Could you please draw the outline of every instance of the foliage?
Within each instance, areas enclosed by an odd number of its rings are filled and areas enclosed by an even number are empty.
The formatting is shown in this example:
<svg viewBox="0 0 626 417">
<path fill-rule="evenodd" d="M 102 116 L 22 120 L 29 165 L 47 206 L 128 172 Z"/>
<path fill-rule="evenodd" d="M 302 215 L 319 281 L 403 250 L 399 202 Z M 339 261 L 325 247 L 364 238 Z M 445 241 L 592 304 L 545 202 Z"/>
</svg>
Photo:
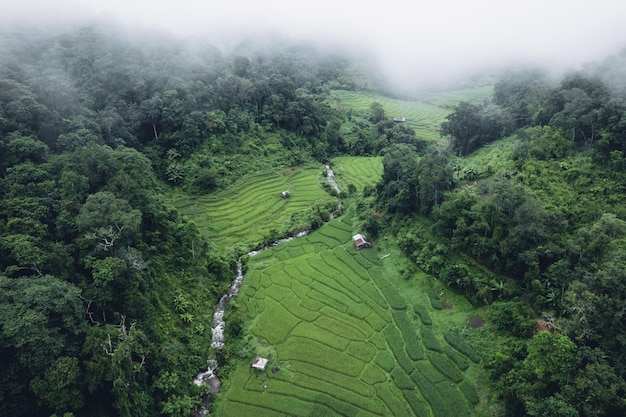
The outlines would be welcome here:
<svg viewBox="0 0 626 417">
<path fill-rule="evenodd" d="M 405 144 L 397 144 L 387 149 L 383 158 L 383 174 L 381 182 L 378 187 L 378 196 L 380 204 L 385 204 L 390 212 L 408 213 L 418 211 L 423 214 L 428 214 L 433 208 L 443 200 L 444 192 L 453 186 L 452 172 L 447 168 L 447 162 L 445 157 L 433 153 L 425 155 L 417 162 L 417 153 Z"/>
<path fill-rule="evenodd" d="M 235 370 L 232 376 L 233 384 L 219 402 L 217 412 L 229 415 L 243 405 L 290 415 L 317 404 L 321 394 L 333 410 L 353 410 L 345 412 L 385 415 L 389 406 L 397 412 L 408 404 L 414 412 L 427 412 L 437 416 L 449 412 L 448 406 L 432 405 L 423 399 L 422 386 L 417 391 L 414 379 L 418 363 L 440 380 L 447 379 L 426 357 L 413 317 L 414 313 L 396 285 L 402 280 L 398 273 L 387 270 L 374 249 L 354 250 L 351 238 L 355 216 L 352 206 L 341 218 L 335 219 L 305 237 L 269 249 L 248 259 L 248 271 L 241 290 L 245 296 L 238 299 L 239 311 L 245 313 L 250 321 L 249 336 L 257 353 L 269 358 L 280 370 L 276 372 L 251 373 L 245 366 Z M 468 361 L 464 371 L 448 369 L 457 365 L 442 356 L 433 360 L 456 381 L 469 367 Z M 434 385 L 424 380 L 424 388 L 435 398 L 440 398 Z M 469 412 L 467 403 L 462 401 L 455 408 L 462 413 Z M 284 394 L 299 400 L 282 402 Z M 453 386 L 457 398 L 462 398 L 461 390 Z M 369 383 L 375 379 L 375 393 Z M 271 402 L 264 397 L 277 397 Z M 251 351 L 248 360 L 256 354 Z M 367 258 L 364 251 L 372 252 Z"/>
<path fill-rule="evenodd" d="M 494 302 L 491 306 L 490 315 L 490 319 L 497 329 L 508 332 L 519 337 L 530 337 L 536 326 L 536 322 L 531 317 L 526 305 L 518 300 L 516 301 L 510 301 Z"/>
<path fill-rule="evenodd" d="M 458 333 L 454 332 L 445 332 L 444 335 L 445 340 L 454 348 L 458 351 L 466 356 L 471 360 L 476 363 L 480 361 L 480 358 L 476 352 Z"/>
<path fill-rule="evenodd" d="M 454 139 L 453 144 L 455 149 L 462 155 L 467 155 L 478 149 L 484 145 L 510 133 L 513 125 L 512 118 L 507 109 L 493 104 L 485 105 L 474 105 L 467 102 L 463 101 L 456 107 L 454 112 L 446 117 L 447 121 L 441 124 L 442 135 L 449 135 Z"/>
<path fill-rule="evenodd" d="M 538 72 L 506 73 L 495 87 L 494 103 L 497 107 L 460 103 L 442 126 L 444 134 L 452 134 L 457 150 L 465 157 L 454 161 L 454 170 L 464 186 L 451 191 L 429 216 L 437 237 L 498 274 L 479 276 L 465 263 L 438 267 L 434 243 L 427 244 L 410 233 L 399 234 L 401 247 L 428 271 L 436 271 L 447 285 L 478 296 L 470 299 L 491 303 L 489 319 L 496 329 L 517 341 L 512 348 L 498 350 L 491 358 L 492 378 L 509 415 L 611 415 L 623 408 L 623 393 L 614 390 L 623 384 L 623 357 L 615 341 L 623 338 L 623 326 L 606 327 L 612 320 L 606 310 L 619 314 L 616 306 L 622 303 L 622 274 L 614 269 L 621 261 L 624 252 L 623 235 L 624 202 L 621 196 L 624 183 L 621 149 L 614 140 L 622 137 L 624 96 L 601 82 L 598 74 L 573 73 L 554 85 Z M 605 381 L 605 408 L 593 400 L 585 405 L 579 398 L 587 396 L 585 387 L 599 385 L 592 370 L 606 360 L 595 356 L 599 351 L 614 352 L 609 359 L 613 367 L 607 374 L 612 382 Z M 489 107 L 504 125 L 482 123 Z M 485 143 L 499 139 L 511 132 L 511 128 L 517 129 L 511 137 L 482 149 Z M 484 167 L 475 175 L 464 174 L 464 167 Z M 604 306 L 602 314 L 598 308 L 600 298 Z M 506 123 L 508 115 L 512 116 L 513 124 Z M 536 333 L 537 327 L 551 331 Z M 581 370 L 590 365 L 588 374 Z M 611 284 L 605 287 L 609 275 Z"/>
<path fill-rule="evenodd" d="M 626 393 L 623 306 L 626 301 L 625 96 L 603 81 L 612 69 L 608 61 L 552 83 L 539 71 L 505 73 L 493 89 L 452 92 L 417 103 L 357 90 L 348 60 L 304 44 L 254 51 L 244 45 L 225 53 L 207 44 L 153 36 L 141 42 L 102 26 L 64 29 L 51 33 L 4 29 L 0 66 L 0 341 L 0 415 L 187 415 L 207 391 L 189 382 L 207 363 L 213 306 L 232 278 L 235 256 L 302 230 L 317 230 L 302 241 L 260 255 L 250 263 L 249 283 L 227 317 L 228 347 L 218 353 L 224 385 L 234 387 L 224 397 L 222 409 L 236 414 L 453 415 L 481 402 L 468 376 L 483 358 L 494 397 L 509 416 L 599 416 L 624 414 Z M 445 313 L 440 293 L 455 289 L 476 304 L 486 304 L 488 325 L 481 331 L 439 329 Z M 343 218 L 324 226 L 338 205 L 319 177 L 319 163 L 334 163 L 342 189 Z M 278 374 L 231 371 L 255 353 L 271 354 Z M 393 242 L 415 265 L 389 264 L 378 250 Z M 366 230 L 377 248 L 356 253 L 349 238 L 355 230 Z M 415 313 L 421 318 L 423 341 L 416 337 Z M 278 196 L 285 188 L 293 192 L 288 202 Z M 181 217 L 178 210 L 195 219 L 197 225 Z M 405 115 L 405 123 L 390 119 Z M 406 271 L 399 280 L 398 265 Z"/>
</svg>

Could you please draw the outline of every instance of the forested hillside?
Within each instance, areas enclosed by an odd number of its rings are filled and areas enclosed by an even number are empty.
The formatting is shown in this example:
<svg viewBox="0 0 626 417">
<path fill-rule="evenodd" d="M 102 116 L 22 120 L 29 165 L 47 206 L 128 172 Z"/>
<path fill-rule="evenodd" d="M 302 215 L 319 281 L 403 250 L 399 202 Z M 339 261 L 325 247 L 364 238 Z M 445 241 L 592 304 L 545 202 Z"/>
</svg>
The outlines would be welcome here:
<svg viewBox="0 0 626 417">
<path fill-rule="evenodd" d="M 625 177 L 626 103 L 623 90 L 590 69 L 586 72 L 573 73 L 555 82 L 539 71 L 520 71 L 503 75 L 495 86 L 493 99 L 483 104 L 460 103 L 442 125 L 442 135 L 450 140 L 419 158 L 405 147 L 395 147 L 385 152 L 383 181 L 378 186 L 378 203 L 398 215 L 388 225 L 395 229 L 398 243 L 419 266 L 480 305 L 490 305 L 492 326 L 504 336 L 506 341 L 485 356 L 485 367 L 506 415 L 555 416 L 587 416 L 620 415 L 626 410 L 624 374 L 626 367 L 624 313 L 626 306 L 626 291 L 624 274 L 626 223 Z M 381 228 L 380 220 L 371 219 L 372 231 Z M 622 58 L 612 57 L 602 68 Z"/>
<path fill-rule="evenodd" d="M 210 389 L 190 382 L 207 365 L 214 305 L 230 284 L 242 247 L 219 248 L 171 204 L 174 196 L 185 195 L 179 201 L 224 207 L 230 191 L 217 194 L 243 178 L 238 189 L 255 189 L 251 181 L 271 169 L 284 168 L 285 177 L 316 167 L 336 156 L 382 156 L 383 176 L 374 188 L 368 179 L 351 183 L 343 196 L 356 220 L 348 219 L 340 236 L 349 242 L 352 226 L 401 249 L 409 260 L 401 275 L 409 280 L 425 275 L 488 311 L 487 325 L 472 336 L 483 357 L 472 358 L 488 380 L 479 397 L 469 380 L 464 386 L 481 412 L 490 416 L 612 416 L 626 413 L 626 196 L 626 94 L 623 90 L 623 54 L 554 81 L 539 71 L 504 73 L 488 99 L 436 108 L 437 118 L 448 115 L 440 127 L 420 122 L 430 137 L 418 136 L 408 124 L 396 123 L 379 102 L 360 110 L 333 105 L 337 91 L 361 89 L 348 56 L 304 44 L 242 44 L 225 52 L 200 40 L 184 41 L 158 33 L 130 34 L 119 28 L 100 26 L 51 31 L 0 31 L 0 370 L 0 415 L 23 416 L 188 416 Z M 327 200 L 290 219 L 301 228 L 318 228 L 327 216 Z M 272 229 L 258 232 L 257 246 L 290 231 Z M 247 324 L 236 320 L 225 331 L 234 339 L 244 337 Z M 238 358 L 238 344 L 219 353 L 221 365 Z M 284 183 L 269 177 L 271 193 Z M 403 315 L 403 331 L 417 337 Z M 207 194 L 227 197 L 211 205 Z M 418 389 L 404 380 L 413 399 Z"/>
<path fill-rule="evenodd" d="M 314 48 L 283 46 L 250 55 L 227 55 L 206 44 L 176 40 L 160 34 L 145 34 L 145 38 L 125 36 L 113 28 L 74 28 L 61 32 L 5 32 L 0 43 L 0 306 L 0 415 L 26 416 L 71 413 L 78 415 L 187 415 L 207 389 L 190 384 L 195 374 L 206 366 L 213 306 L 232 278 L 235 257 L 224 257 L 165 201 L 162 188 L 176 185 L 192 193 L 221 189 L 243 175 L 268 167 L 289 166 L 324 158 L 344 148 L 337 133 L 340 123 L 322 98 L 329 87 L 350 86 L 350 79 L 343 76 L 346 63 L 339 57 L 319 54 Z"/>
</svg>

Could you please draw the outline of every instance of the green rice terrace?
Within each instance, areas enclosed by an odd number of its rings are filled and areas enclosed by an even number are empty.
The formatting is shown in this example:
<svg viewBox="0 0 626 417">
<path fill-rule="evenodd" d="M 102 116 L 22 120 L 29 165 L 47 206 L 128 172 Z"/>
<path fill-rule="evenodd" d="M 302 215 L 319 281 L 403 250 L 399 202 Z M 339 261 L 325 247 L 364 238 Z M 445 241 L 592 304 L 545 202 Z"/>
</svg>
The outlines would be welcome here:
<svg viewBox="0 0 626 417">
<path fill-rule="evenodd" d="M 493 86 L 489 85 L 459 90 L 454 90 L 425 97 L 419 101 L 404 100 L 387 97 L 373 92 L 361 91 L 333 90 L 331 94 L 331 105 L 337 108 L 350 109 L 360 112 L 368 112 L 373 101 L 382 104 L 387 116 L 391 118 L 400 117 L 405 118 L 405 123 L 416 132 L 416 137 L 435 141 L 440 137 L 438 127 L 452 111 L 453 107 L 461 101 L 467 101 L 475 103 L 480 102 L 493 94 Z"/>
<path fill-rule="evenodd" d="M 476 354 L 458 330 L 466 327 L 471 310 L 469 303 L 459 298 L 440 297 L 442 289 L 430 284 L 427 275 L 408 281 L 401 278 L 395 263 L 400 254 L 384 244 L 371 249 L 356 250 L 352 241 L 354 232 L 353 214 L 350 208 L 346 214 L 309 235 L 251 257 L 237 304 L 247 314 L 258 355 L 270 359 L 264 371 L 251 368 L 249 363 L 243 363 L 237 368 L 217 406 L 216 416 L 467 416 L 479 399 L 474 386 Z"/>
<path fill-rule="evenodd" d="M 348 206 L 344 214 L 308 235 L 249 257 L 246 274 L 235 303 L 246 318 L 249 337 L 256 355 L 270 360 L 264 370 L 252 369 L 253 356 L 240 363 L 223 383 L 222 391 L 216 399 L 212 415 L 227 416 L 470 416 L 479 399 L 475 386 L 479 357 L 465 337 L 473 307 L 463 298 L 444 291 L 441 285 L 423 273 L 409 280 L 401 276 L 399 266 L 406 262 L 400 252 L 384 238 L 372 247 L 356 250 L 352 236 L 360 231 L 354 221 L 354 210 Z M 200 231 L 223 247 L 260 238 L 291 213 L 304 210 L 315 201 L 333 199 L 320 185 L 321 169 L 291 169 L 248 176 L 229 189 L 194 200 L 190 197 L 178 197 L 177 205 L 199 225 Z M 376 183 L 382 172 L 381 158 L 340 157 L 331 161 L 341 188 L 353 183 L 358 190 Z M 280 197 L 284 189 L 294 192 L 289 200 Z"/>
<path fill-rule="evenodd" d="M 179 195 L 174 202 L 179 210 L 194 221 L 203 235 L 221 249 L 232 247 L 237 244 L 256 244 L 263 241 L 268 236 L 271 229 L 277 228 L 288 220 L 293 213 L 302 212 L 316 203 L 332 201 L 333 197 L 320 187 L 320 180 L 323 167 L 314 169 L 293 168 L 255 174 L 247 176 L 234 185 L 225 190 L 199 197 L 195 197 Z M 290 198 L 283 198 L 281 194 L 284 190 L 290 193 Z"/>
<path fill-rule="evenodd" d="M 349 185 L 352 184 L 356 187 L 357 191 L 362 192 L 365 186 L 375 186 L 382 175 L 383 170 L 382 157 L 357 157 L 344 156 L 331 159 L 332 165 L 336 173 L 336 180 L 341 190 L 347 190 Z"/>
</svg>

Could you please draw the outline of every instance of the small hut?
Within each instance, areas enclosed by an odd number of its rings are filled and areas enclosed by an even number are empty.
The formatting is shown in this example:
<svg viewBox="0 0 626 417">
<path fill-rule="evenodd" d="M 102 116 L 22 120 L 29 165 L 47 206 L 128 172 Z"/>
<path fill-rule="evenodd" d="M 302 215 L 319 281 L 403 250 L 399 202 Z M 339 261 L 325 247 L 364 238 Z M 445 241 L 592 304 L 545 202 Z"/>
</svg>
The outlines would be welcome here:
<svg viewBox="0 0 626 417">
<path fill-rule="evenodd" d="M 263 357 L 257 356 L 254 360 L 251 365 L 251 367 L 262 371 L 266 369 L 265 368 L 268 362 L 268 359 Z"/>
<path fill-rule="evenodd" d="M 284 198 L 289 198 L 291 195 L 290 191 L 286 190 L 286 191 L 281 192 L 281 197 Z"/>
<path fill-rule="evenodd" d="M 356 249 L 359 250 L 363 248 L 369 248 L 371 247 L 371 243 L 367 240 L 365 236 L 361 234 L 357 234 L 353 236 L 353 239 L 355 246 Z"/>
</svg>

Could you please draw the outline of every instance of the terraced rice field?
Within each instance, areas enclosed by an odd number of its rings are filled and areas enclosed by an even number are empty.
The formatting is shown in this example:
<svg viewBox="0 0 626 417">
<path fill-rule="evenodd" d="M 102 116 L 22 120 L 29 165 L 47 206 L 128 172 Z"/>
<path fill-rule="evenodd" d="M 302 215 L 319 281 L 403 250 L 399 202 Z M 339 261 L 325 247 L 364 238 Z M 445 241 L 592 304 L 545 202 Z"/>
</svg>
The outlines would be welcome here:
<svg viewBox="0 0 626 417">
<path fill-rule="evenodd" d="M 335 90 L 331 93 L 332 98 L 331 104 L 336 107 L 345 109 L 350 108 L 357 111 L 368 112 L 372 103 L 377 102 L 381 104 L 385 110 L 387 117 L 405 117 L 407 126 L 411 127 L 419 138 L 436 141 L 440 135 L 437 128 L 444 121 L 446 116 L 451 113 L 453 107 L 461 101 L 479 102 L 490 96 L 493 91 L 492 85 L 434 94 L 419 101 L 414 101 L 394 99 L 371 92 L 359 91 Z"/>
<path fill-rule="evenodd" d="M 335 179 L 338 183 L 340 189 L 347 191 L 349 183 L 355 185 L 357 191 L 362 192 L 365 186 L 375 186 L 381 178 L 383 170 L 382 157 L 359 157 L 343 156 L 334 158 L 330 161 L 336 174 Z"/>
<path fill-rule="evenodd" d="M 323 168 L 307 169 L 297 168 L 261 173 L 248 176 L 226 190 L 200 197 L 179 196 L 174 202 L 175 206 L 184 214 L 193 219 L 203 235 L 221 249 L 240 245 L 256 244 L 263 241 L 269 234 L 270 229 L 278 228 L 289 219 L 292 213 L 306 210 L 318 201 L 329 201 L 333 198 L 320 187 L 319 178 Z M 281 198 L 281 191 L 290 190 L 291 198 Z"/>
<path fill-rule="evenodd" d="M 477 355 L 461 336 L 450 329 L 467 318 L 469 306 L 457 305 L 451 310 L 434 310 L 427 294 L 414 279 L 409 282 L 399 277 L 392 259 L 399 253 L 386 257 L 376 249 L 355 250 L 351 237 L 353 233 L 352 210 L 348 208 L 347 213 L 307 236 L 250 257 L 247 274 L 237 300 L 238 307 L 247 314 L 258 354 L 270 359 L 266 371 L 257 371 L 244 363 L 231 376 L 228 387 L 216 405 L 215 414 L 223 417 L 238 416 L 358 416 L 435 417 L 468 416 L 478 400 L 472 377 L 476 368 Z"/>
<path fill-rule="evenodd" d="M 484 100 L 491 97 L 493 94 L 493 85 L 485 85 L 472 88 L 466 88 L 435 93 L 425 97 L 422 100 L 423 102 L 435 105 L 449 108 L 457 105 L 461 101 L 466 101 L 475 104 L 479 104 Z"/>
</svg>

